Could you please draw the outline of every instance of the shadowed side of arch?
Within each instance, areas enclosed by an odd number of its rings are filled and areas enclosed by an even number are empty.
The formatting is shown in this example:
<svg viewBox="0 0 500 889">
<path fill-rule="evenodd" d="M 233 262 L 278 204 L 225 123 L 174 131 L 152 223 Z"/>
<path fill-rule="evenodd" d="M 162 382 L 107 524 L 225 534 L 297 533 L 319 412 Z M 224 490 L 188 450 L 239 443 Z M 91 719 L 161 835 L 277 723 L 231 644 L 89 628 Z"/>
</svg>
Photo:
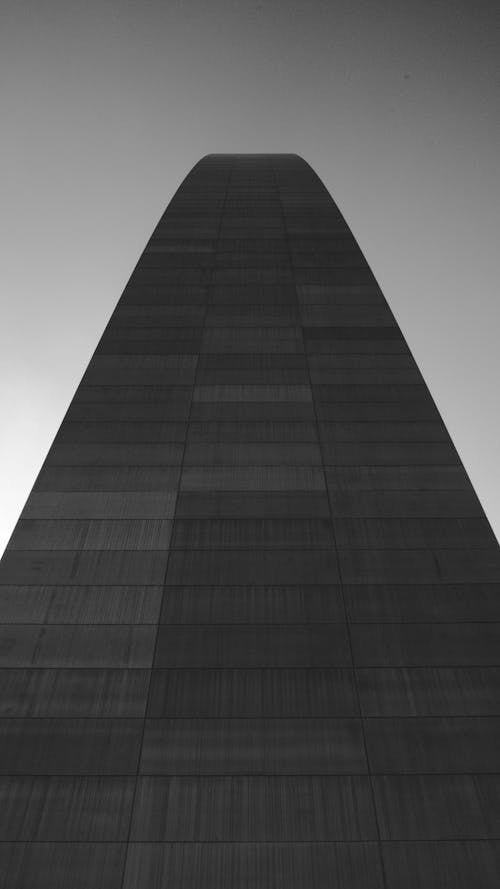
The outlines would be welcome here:
<svg viewBox="0 0 500 889">
<path fill-rule="evenodd" d="M 488 522 L 393 314 L 340 211 L 311 167 L 297 155 L 212 154 L 203 158 L 185 178 L 149 240 L 96 348 L 17 524 L 0 567 L 0 885 L 82 889 L 161 889 L 331 888 L 371 889 L 493 887 L 499 863 L 495 796 L 499 781 L 499 551 Z"/>
</svg>

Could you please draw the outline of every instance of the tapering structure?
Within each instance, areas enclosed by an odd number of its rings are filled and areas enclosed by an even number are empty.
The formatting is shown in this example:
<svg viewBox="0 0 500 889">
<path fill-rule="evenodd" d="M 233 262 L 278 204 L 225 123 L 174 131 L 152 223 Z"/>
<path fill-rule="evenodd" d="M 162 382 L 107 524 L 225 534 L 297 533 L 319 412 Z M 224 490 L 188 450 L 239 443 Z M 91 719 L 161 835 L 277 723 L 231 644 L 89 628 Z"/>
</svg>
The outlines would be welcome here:
<svg viewBox="0 0 500 889">
<path fill-rule="evenodd" d="M 158 224 L 101 338 L 20 518 L 0 567 L 0 886 L 4 889 L 441 889 L 497 889 L 500 877 L 500 550 L 408 346 L 342 215 L 311 168 L 296 155 L 210 155 L 195 165 Z"/>
</svg>

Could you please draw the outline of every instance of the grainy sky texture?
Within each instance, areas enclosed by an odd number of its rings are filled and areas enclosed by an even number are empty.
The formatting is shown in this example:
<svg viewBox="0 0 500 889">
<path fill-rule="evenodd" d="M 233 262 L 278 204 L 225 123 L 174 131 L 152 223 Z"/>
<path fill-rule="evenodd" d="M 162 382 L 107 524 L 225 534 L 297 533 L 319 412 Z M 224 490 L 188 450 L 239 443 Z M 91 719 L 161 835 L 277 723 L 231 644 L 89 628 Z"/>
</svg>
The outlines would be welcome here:
<svg viewBox="0 0 500 889">
<path fill-rule="evenodd" d="M 212 152 L 293 152 L 303 155 L 321 177 L 349 223 L 407 338 L 495 531 L 500 536 L 499 408 L 500 358 L 499 338 L 500 118 L 499 12 L 496 3 L 378 0 L 256 0 L 129 1 L 117 0 L 2 0 L 0 17 L 0 100 L 2 183 L 0 222 L 1 365 L 0 370 L 0 553 L 7 540 L 95 345 L 152 230 L 184 176 L 202 155 Z"/>
</svg>

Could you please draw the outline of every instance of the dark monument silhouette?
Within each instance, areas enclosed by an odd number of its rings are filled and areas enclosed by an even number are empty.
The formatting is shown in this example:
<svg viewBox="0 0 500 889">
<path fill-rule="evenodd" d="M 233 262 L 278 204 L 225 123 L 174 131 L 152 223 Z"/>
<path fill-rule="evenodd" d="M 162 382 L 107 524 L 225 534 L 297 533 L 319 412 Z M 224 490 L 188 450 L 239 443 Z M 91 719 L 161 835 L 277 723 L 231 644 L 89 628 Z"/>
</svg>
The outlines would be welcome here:
<svg viewBox="0 0 500 889">
<path fill-rule="evenodd" d="M 213 155 L 203 158 L 185 179 L 151 237 L 100 340 L 10 540 L 0 568 L 0 885 L 9 889 L 453 889 L 497 889 L 500 872 L 500 559 L 498 545 L 408 346 L 346 222 L 313 170 L 296 155 Z"/>
</svg>

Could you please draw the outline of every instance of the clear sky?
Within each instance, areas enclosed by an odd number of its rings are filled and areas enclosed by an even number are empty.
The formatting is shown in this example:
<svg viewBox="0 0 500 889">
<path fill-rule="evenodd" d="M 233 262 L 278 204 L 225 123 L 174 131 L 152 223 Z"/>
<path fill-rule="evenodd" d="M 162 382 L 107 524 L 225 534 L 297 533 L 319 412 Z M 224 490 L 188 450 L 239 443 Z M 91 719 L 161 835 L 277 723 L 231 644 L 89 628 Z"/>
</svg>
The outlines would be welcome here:
<svg viewBox="0 0 500 889">
<path fill-rule="evenodd" d="M 202 155 L 212 152 L 289 152 L 301 154 L 319 174 L 348 221 L 406 336 L 498 537 L 500 533 L 499 409 L 500 245 L 500 12 L 495 2 L 378 0 L 184 0 L 2 0 L 0 18 L 0 103 L 2 184 L 0 206 L 0 409 L 0 553 L 4 547 L 94 347 L 153 228 L 185 174 Z"/>
</svg>

